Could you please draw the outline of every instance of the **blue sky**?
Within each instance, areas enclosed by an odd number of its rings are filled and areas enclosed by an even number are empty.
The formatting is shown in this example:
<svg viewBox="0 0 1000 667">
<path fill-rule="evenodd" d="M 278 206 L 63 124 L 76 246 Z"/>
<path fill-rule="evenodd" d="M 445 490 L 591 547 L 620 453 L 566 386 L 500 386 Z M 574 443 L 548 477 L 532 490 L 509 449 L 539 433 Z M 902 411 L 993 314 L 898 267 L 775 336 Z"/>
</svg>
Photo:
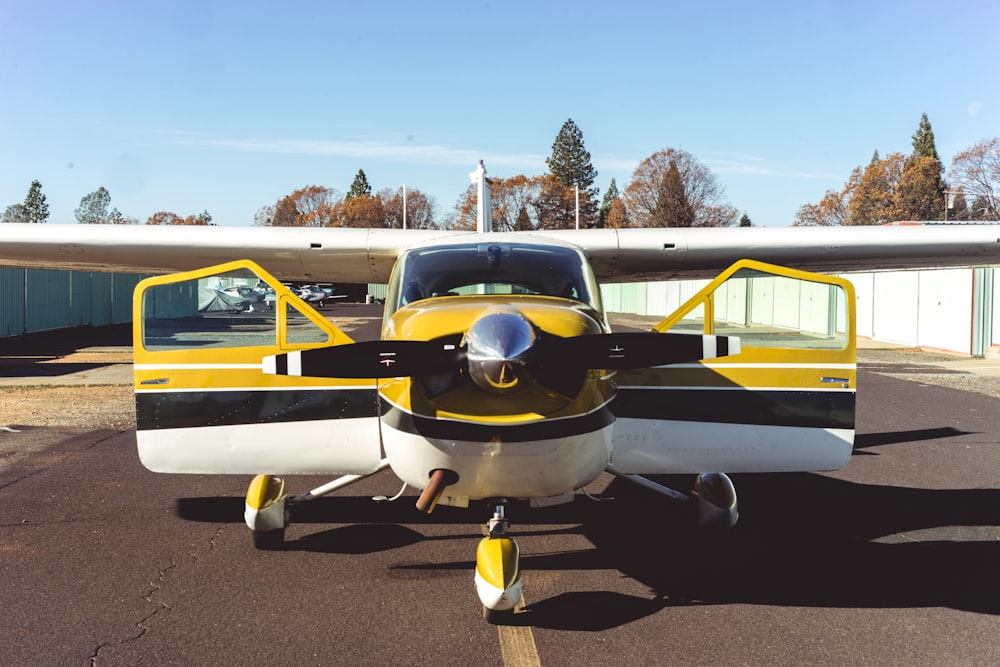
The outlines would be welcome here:
<svg viewBox="0 0 1000 667">
<path fill-rule="evenodd" d="M 612 177 L 623 190 L 637 162 L 663 148 L 684 148 L 709 168 L 725 189 L 725 199 L 761 226 L 789 226 L 799 206 L 843 186 L 854 166 L 866 164 L 873 153 L 908 152 L 922 112 L 928 114 L 946 168 L 954 154 L 979 140 L 1000 135 L 1000 4 L 993 0 L 862 2 L 557 2 L 433 2 L 270 2 L 205 0 L 169 2 L 0 0 L 0 209 L 23 201 L 32 180 L 39 180 L 50 207 L 50 222 L 72 222 L 81 198 L 102 186 L 110 190 L 112 206 L 142 222 L 161 209 L 185 216 L 208 210 L 219 225 L 250 225 L 257 209 L 312 183 L 346 192 L 360 167 L 374 188 L 414 187 L 435 198 L 440 218 L 451 210 L 480 158 L 491 176 L 541 175 L 559 129 L 569 117 L 580 127 L 603 193 Z"/>
</svg>

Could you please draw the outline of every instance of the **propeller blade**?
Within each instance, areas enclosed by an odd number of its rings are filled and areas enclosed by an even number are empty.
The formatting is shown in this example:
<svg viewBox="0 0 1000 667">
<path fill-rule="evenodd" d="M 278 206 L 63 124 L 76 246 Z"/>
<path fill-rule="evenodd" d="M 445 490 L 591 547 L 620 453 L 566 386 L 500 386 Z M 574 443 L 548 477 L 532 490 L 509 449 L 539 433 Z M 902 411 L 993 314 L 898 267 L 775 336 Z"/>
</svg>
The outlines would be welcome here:
<svg viewBox="0 0 1000 667">
<path fill-rule="evenodd" d="M 558 360 L 556 363 L 572 367 L 619 369 L 643 368 L 690 362 L 732 355 L 740 353 L 740 337 L 671 333 L 635 332 L 621 332 L 608 334 L 595 334 L 564 338 L 549 336 L 544 338 L 541 359 Z"/>
<path fill-rule="evenodd" d="M 378 378 L 428 375 L 451 371 L 465 361 L 465 350 L 457 345 L 461 338 L 451 336 L 430 341 L 388 340 L 369 341 L 298 351 L 265 357 L 262 361 L 262 372 L 269 374 L 337 378 Z"/>
</svg>

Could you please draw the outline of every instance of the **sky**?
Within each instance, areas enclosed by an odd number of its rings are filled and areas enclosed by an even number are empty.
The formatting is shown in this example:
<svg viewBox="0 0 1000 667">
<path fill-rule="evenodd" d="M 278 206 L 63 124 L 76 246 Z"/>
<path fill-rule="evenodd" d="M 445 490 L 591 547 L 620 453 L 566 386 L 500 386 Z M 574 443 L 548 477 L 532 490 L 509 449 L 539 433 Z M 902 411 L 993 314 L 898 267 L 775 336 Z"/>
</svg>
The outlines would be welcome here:
<svg viewBox="0 0 1000 667">
<path fill-rule="evenodd" d="M 374 189 L 416 188 L 436 201 L 439 220 L 452 211 L 480 159 L 493 177 L 543 174 L 557 133 L 568 118 L 580 128 L 603 195 L 613 177 L 622 191 L 639 161 L 666 147 L 686 150 L 709 169 L 724 189 L 723 201 L 746 213 L 756 226 L 790 226 L 799 208 L 843 187 L 854 167 L 868 163 L 874 151 L 908 153 L 922 114 L 927 113 L 946 169 L 955 154 L 981 140 L 1000 136 L 1000 6 L 996 0 L 748 2 L 510 1 L 238 1 L 0 0 L 0 210 L 24 200 L 33 179 L 40 181 L 49 206 L 49 222 L 73 223 L 81 198 L 104 186 L 117 210 L 142 222 L 158 210 L 193 216 L 207 210 L 218 225 L 251 226 L 256 211 L 307 185 L 321 185 L 346 193 L 360 168 Z"/>
</svg>

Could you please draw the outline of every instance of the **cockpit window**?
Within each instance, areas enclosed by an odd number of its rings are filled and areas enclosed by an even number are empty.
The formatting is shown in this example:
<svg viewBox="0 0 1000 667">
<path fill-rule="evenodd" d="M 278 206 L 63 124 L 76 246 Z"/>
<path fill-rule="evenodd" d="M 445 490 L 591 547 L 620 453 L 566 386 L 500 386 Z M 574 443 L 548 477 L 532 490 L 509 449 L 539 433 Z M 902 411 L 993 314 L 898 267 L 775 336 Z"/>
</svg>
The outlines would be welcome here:
<svg viewBox="0 0 1000 667">
<path fill-rule="evenodd" d="M 402 257 L 389 287 L 386 310 L 393 311 L 412 302 L 428 298 L 461 295 L 537 295 L 561 297 L 578 301 L 599 310 L 597 289 L 585 257 L 581 252 L 568 247 L 501 242 L 479 242 L 459 245 L 439 246 L 411 250 Z"/>
</svg>

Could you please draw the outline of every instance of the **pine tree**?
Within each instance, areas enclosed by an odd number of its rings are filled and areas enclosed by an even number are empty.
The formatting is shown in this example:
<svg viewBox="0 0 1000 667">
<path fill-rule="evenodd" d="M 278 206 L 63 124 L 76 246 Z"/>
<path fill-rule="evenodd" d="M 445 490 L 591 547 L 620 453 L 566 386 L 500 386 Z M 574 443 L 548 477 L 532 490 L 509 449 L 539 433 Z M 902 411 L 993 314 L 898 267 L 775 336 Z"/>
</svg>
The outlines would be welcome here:
<svg viewBox="0 0 1000 667">
<path fill-rule="evenodd" d="M 521 206 L 515 222 L 515 226 L 514 227 L 515 231 L 529 231 L 533 229 L 532 223 L 528 212 L 526 206 Z"/>
<path fill-rule="evenodd" d="M 739 221 L 739 227 L 753 227 L 753 224 L 750 218 L 746 212 L 744 212 L 741 217 Z"/>
<path fill-rule="evenodd" d="M 360 196 L 371 197 L 371 187 L 363 170 L 360 168 L 345 198 L 345 199 L 349 200 Z"/>
<path fill-rule="evenodd" d="M 926 113 L 923 113 L 916 132 L 912 137 L 913 156 L 918 157 L 930 157 L 936 160 L 940 163 L 940 159 L 935 144 L 934 134 Z"/>
<path fill-rule="evenodd" d="M 569 188 L 579 186 L 581 190 L 589 190 L 596 178 L 597 174 L 592 165 L 590 154 L 585 148 L 581 131 L 572 119 L 568 119 L 563 125 L 553 144 L 552 153 L 546 160 L 547 166 L 562 186 Z M 593 190 L 590 194 L 596 198 L 597 191 Z"/>
<path fill-rule="evenodd" d="M 946 213 L 946 220 L 965 221 L 970 219 L 971 213 L 964 193 L 960 187 L 954 193 L 953 199 Z"/>
<path fill-rule="evenodd" d="M 614 205 L 615 201 L 620 199 L 620 195 L 614 177 L 610 182 L 609 187 L 602 200 L 598 215 L 597 227 L 602 228 L 606 226 L 607 219 Z"/>
<path fill-rule="evenodd" d="M 41 191 L 41 184 L 38 180 L 34 180 L 31 184 L 24 203 L 25 221 L 31 223 L 44 223 L 48 219 L 49 213 L 48 206 L 45 195 Z"/>
<path fill-rule="evenodd" d="M 943 180 L 943 166 L 937 151 L 933 132 L 926 113 L 923 113 L 917 131 L 912 137 L 912 153 L 907 160 L 904 170 L 908 183 L 907 191 L 901 195 L 902 199 L 899 207 L 903 218 L 915 220 L 939 220 L 944 214 L 945 184 Z"/>
<path fill-rule="evenodd" d="M 596 222 L 598 189 L 591 187 L 598 173 L 592 167 L 590 154 L 585 148 L 581 131 L 572 119 L 568 119 L 563 125 L 553 144 L 552 154 L 546 159 L 551 180 L 540 195 L 539 214 L 542 227 L 549 229 L 572 229 L 575 225 L 575 188 L 579 188 L 580 214 L 580 227 L 593 227 Z"/>
<path fill-rule="evenodd" d="M 657 199 L 650 225 L 660 227 L 693 227 L 695 219 L 695 212 L 684 191 L 684 187 L 676 161 L 672 160 L 663 176 L 657 195 Z"/>
</svg>

